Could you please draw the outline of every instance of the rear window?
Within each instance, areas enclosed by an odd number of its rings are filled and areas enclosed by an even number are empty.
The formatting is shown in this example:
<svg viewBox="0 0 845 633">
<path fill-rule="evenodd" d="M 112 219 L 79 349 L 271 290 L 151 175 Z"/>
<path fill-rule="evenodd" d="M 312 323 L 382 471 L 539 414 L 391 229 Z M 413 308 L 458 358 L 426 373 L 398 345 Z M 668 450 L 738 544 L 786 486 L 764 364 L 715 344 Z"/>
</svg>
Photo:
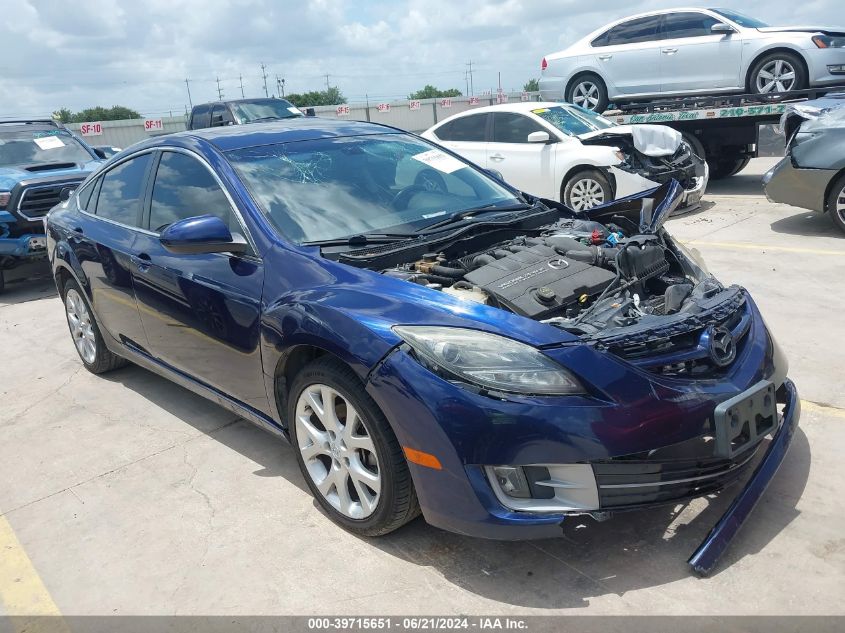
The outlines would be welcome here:
<svg viewBox="0 0 845 633">
<path fill-rule="evenodd" d="M 447 141 L 484 142 L 486 139 L 486 134 L 487 114 L 476 114 L 457 118 L 437 128 L 434 132 L 438 139 Z"/>
<path fill-rule="evenodd" d="M 655 15 L 635 19 L 616 25 L 591 42 L 593 46 L 605 46 L 636 43 L 657 40 L 657 35 L 658 25 L 660 21 L 660 15 Z"/>
<path fill-rule="evenodd" d="M 298 117 L 303 116 L 302 112 L 286 99 L 272 99 L 260 100 L 245 102 L 234 102 L 230 104 L 231 109 L 237 122 L 242 124 L 251 122 Z"/>
<path fill-rule="evenodd" d="M 191 116 L 190 129 L 196 129 L 210 127 L 210 112 L 211 108 L 209 104 L 202 105 L 199 105 L 193 108 Z"/>
</svg>

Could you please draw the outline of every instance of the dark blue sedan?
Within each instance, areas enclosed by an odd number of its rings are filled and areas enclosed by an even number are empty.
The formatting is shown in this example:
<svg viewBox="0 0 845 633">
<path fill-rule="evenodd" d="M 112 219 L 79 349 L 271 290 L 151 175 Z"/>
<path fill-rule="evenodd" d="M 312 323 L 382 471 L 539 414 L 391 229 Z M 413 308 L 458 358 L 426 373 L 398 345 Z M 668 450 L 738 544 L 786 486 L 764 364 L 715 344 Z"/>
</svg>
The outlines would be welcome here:
<svg viewBox="0 0 845 633">
<path fill-rule="evenodd" d="M 661 225 L 681 199 L 675 182 L 583 213 L 512 189 L 498 177 L 419 137 L 375 124 L 301 118 L 269 124 L 216 128 L 160 137 L 132 146 L 103 166 L 47 218 L 48 250 L 74 343 L 85 368 L 98 374 L 131 362 L 157 372 L 293 443 L 310 491 L 333 520 L 360 535 L 385 535 L 422 513 L 430 524 L 465 534 L 505 539 L 550 537 L 570 515 L 588 514 L 601 521 L 616 512 L 686 500 L 744 481 L 734 503 L 689 562 L 706 574 L 751 510 L 784 457 L 799 418 L 799 401 L 785 359 L 746 290 L 721 284 L 708 273 L 699 257 L 672 239 Z"/>
</svg>

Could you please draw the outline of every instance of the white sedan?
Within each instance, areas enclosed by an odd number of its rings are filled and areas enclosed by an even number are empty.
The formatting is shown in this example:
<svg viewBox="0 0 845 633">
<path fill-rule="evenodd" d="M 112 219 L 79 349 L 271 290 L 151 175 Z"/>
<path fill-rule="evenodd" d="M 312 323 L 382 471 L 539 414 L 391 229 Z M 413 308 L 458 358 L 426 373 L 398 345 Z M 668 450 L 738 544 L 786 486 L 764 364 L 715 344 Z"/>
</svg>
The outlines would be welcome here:
<svg viewBox="0 0 845 633">
<path fill-rule="evenodd" d="M 685 189 L 683 205 L 698 203 L 708 181 L 707 166 L 682 139 L 680 133 L 666 126 L 650 125 L 617 126 L 593 112 L 571 104 L 552 102 L 522 102 L 478 108 L 460 113 L 448 118 L 425 131 L 421 136 L 439 143 L 484 168 L 501 174 L 505 181 L 529 194 L 560 201 L 577 211 L 656 187 L 674 177 Z"/>
</svg>

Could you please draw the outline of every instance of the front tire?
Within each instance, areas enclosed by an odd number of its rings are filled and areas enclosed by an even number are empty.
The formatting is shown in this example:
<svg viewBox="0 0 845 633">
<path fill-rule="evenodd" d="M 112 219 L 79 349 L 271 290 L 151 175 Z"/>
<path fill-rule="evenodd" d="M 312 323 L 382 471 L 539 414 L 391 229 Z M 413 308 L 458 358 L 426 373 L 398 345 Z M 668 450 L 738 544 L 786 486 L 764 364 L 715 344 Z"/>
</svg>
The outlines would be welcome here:
<svg viewBox="0 0 845 633">
<path fill-rule="evenodd" d="M 606 176 L 600 171 L 596 169 L 584 169 L 572 175 L 564 184 L 562 188 L 562 202 L 567 206 L 577 211 L 582 211 L 613 200 L 613 194 L 611 186 Z"/>
<path fill-rule="evenodd" d="M 802 59 L 796 54 L 784 52 L 775 52 L 764 56 L 755 63 L 749 72 L 748 83 L 749 92 L 756 94 L 770 94 L 804 89 L 807 85 L 807 73 Z"/>
<path fill-rule="evenodd" d="M 420 512 L 409 469 L 401 448 L 385 417 L 352 370 L 334 358 L 322 357 L 306 366 L 293 380 L 288 401 L 289 430 L 300 468 L 312 494 L 332 520 L 354 533 L 365 536 L 381 536 L 397 529 L 417 516 Z"/>
<path fill-rule="evenodd" d="M 575 78 L 566 89 L 566 101 L 601 114 L 607 107 L 609 102 L 607 88 L 603 80 L 597 75 L 590 73 Z"/>
<path fill-rule="evenodd" d="M 63 286 L 63 301 L 65 306 L 68 325 L 76 350 L 86 369 L 92 373 L 99 374 L 114 370 L 127 364 L 126 360 L 114 354 L 106 347 L 95 318 L 81 288 L 74 280 L 70 279 Z"/>
<path fill-rule="evenodd" d="M 841 231 L 845 232 L 845 173 L 836 180 L 828 196 L 827 205 L 827 209 L 831 216 L 834 222 Z"/>
</svg>

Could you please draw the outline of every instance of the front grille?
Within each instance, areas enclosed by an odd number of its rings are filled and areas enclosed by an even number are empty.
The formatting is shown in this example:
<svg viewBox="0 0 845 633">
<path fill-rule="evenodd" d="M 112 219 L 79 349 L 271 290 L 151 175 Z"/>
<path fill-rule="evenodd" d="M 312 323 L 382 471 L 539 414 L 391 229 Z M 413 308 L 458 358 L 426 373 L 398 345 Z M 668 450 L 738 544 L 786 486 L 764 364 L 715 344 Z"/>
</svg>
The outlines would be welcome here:
<svg viewBox="0 0 845 633">
<path fill-rule="evenodd" d="M 687 442 L 648 453 L 615 458 L 592 463 L 598 489 L 601 509 L 633 509 L 641 506 L 676 502 L 713 493 L 737 481 L 753 466 L 760 443 L 733 458 L 712 458 L 714 442 L 712 437 L 705 436 Z"/>
<path fill-rule="evenodd" d="M 21 192 L 17 208 L 19 215 L 28 220 L 36 220 L 45 216 L 50 209 L 61 201 L 61 193 L 63 189 L 68 188 L 72 189 L 80 185 L 79 181 L 72 181 L 58 184 L 46 185 L 38 185 L 27 187 Z"/>
<path fill-rule="evenodd" d="M 728 329 L 732 334 L 737 350 L 737 356 L 742 353 L 746 336 L 750 328 L 751 320 L 750 306 L 744 300 L 728 302 L 725 310 L 716 311 L 711 320 L 694 322 L 688 327 L 679 327 L 662 332 L 652 331 L 648 337 L 621 339 L 607 346 L 607 350 L 650 372 L 665 376 L 683 378 L 705 378 L 719 376 L 730 367 L 719 367 L 712 361 L 709 350 L 702 342 L 704 333 L 708 328 L 720 326 Z"/>
</svg>

